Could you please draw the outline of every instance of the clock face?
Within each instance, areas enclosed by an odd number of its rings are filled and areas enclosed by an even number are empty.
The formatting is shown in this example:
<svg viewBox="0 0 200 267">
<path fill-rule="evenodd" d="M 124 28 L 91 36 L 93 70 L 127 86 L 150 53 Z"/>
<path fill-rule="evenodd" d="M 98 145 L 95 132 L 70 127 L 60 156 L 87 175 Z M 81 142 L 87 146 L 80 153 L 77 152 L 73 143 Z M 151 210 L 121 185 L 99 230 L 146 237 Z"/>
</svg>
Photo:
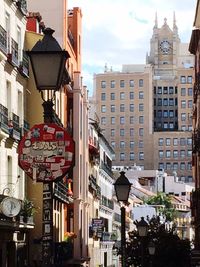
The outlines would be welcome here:
<svg viewBox="0 0 200 267">
<path fill-rule="evenodd" d="M 10 197 L 6 197 L 6 199 L 5 197 L 1 203 L 1 210 L 5 216 L 9 217 L 13 217 L 19 214 L 19 213 L 21 209 L 21 202 L 17 199 Z"/>
<path fill-rule="evenodd" d="M 170 41 L 164 40 L 160 42 L 160 50 L 161 50 L 163 54 L 168 54 L 169 53 L 171 49 L 171 46 L 169 42 Z"/>
</svg>

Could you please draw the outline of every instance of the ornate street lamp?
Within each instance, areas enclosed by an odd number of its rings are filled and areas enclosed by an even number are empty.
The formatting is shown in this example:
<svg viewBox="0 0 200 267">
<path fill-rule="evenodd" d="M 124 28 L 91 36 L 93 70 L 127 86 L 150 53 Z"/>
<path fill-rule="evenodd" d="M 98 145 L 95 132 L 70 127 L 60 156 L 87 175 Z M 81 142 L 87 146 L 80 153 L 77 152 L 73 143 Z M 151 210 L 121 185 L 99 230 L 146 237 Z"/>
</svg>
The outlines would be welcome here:
<svg viewBox="0 0 200 267">
<path fill-rule="evenodd" d="M 138 231 L 138 233 L 141 238 L 141 266 L 144 267 L 144 239 L 147 235 L 149 226 L 147 222 L 144 219 L 144 217 L 141 217 L 141 220 L 136 224 Z"/>
<path fill-rule="evenodd" d="M 125 206 L 128 201 L 130 191 L 132 183 L 130 183 L 128 179 L 125 175 L 125 172 L 121 171 L 120 174 L 119 178 L 115 181 L 114 186 L 115 191 L 118 202 L 122 202 Z M 126 265 L 126 247 L 125 228 L 125 208 L 123 205 L 121 208 L 121 244 L 122 262 L 122 267 L 125 267 Z"/>
<path fill-rule="evenodd" d="M 70 79 L 68 73 L 66 69 L 66 61 L 69 57 L 68 52 L 62 49 L 56 39 L 52 35 L 55 31 L 47 27 L 44 31 L 44 35 L 43 39 L 38 41 L 34 46 L 31 51 L 27 51 L 30 60 L 37 89 L 41 94 L 43 100 L 44 116 L 44 121 L 46 124 L 55 122 L 53 107 L 53 100 L 55 97 L 55 92 L 60 89 L 62 83 L 65 78 L 65 84 L 69 83 Z M 43 261 L 42 264 L 43 267 L 47 267 L 54 266 L 53 251 L 53 192 L 52 181 L 48 181 L 47 177 L 48 173 L 44 167 L 45 178 L 43 184 L 43 205 L 42 248 Z M 43 92 L 45 91 L 49 92 L 44 97 Z M 48 195 L 48 199 L 44 197 Z"/>
</svg>

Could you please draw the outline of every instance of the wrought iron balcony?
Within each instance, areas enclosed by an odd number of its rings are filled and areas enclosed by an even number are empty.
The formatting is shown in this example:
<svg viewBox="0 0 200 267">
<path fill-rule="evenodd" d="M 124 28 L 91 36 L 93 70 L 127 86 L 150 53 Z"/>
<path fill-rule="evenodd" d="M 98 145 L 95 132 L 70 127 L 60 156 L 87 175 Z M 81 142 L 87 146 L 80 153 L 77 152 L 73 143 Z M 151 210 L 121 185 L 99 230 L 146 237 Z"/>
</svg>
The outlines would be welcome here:
<svg viewBox="0 0 200 267">
<path fill-rule="evenodd" d="M 8 60 L 12 65 L 17 67 L 19 66 L 19 62 L 18 49 L 18 44 L 12 37 L 11 39 L 11 50 L 9 54 L 8 52 Z"/>
<path fill-rule="evenodd" d="M 92 138 L 94 137 L 89 136 L 89 150 L 90 154 L 97 156 L 99 155 L 99 144 L 96 138 Z"/>
<path fill-rule="evenodd" d="M 52 193 L 54 193 L 54 197 L 58 198 L 61 201 L 65 203 L 69 203 L 69 197 L 67 195 L 68 189 L 66 184 L 61 181 L 57 181 L 59 182 L 55 182 L 54 192 Z"/>
<path fill-rule="evenodd" d="M 113 175 L 112 169 L 106 164 L 102 161 L 101 162 L 100 168 L 104 170 L 108 175 L 112 177 Z"/>
<path fill-rule="evenodd" d="M 90 175 L 89 178 L 89 188 L 90 192 L 92 192 L 96 198 L 100 199 L 101 197 L 101 189 L 99 185 L 97 184 L 96 179 L 93 175 Z"/>
<path fill-rule="evenodd" d="M 9 133 L 8 126 L 8 109 L 1 104 L 0 105 L 0 129 L 4 131 L 4 132 L 8 134 Z"/>
<path fill-rule="evenodd" d="M 106 198 L 108 197 L 102 196 L 101 199 L 101 204 L 100 202 L 101 205 L 106 207 L 112 210 L 114 209 L 114 204 L 113 200 Z"/>
<path fill-rule="evenodd" d="M 8 123 L 9 133 L 10 137 L 11 137 L 16 140 L 20 140 L 21 136 L 21 129 L 19 123 L 19 116 L 13 113 L 11 113 L 11 117 Z"/>
<path fill-rule="evenodd" d="M 0 49 L 3 53 L 7 54 L 7 33 L 5 29 L 1 26 L 0 27 Z"/>
<path fill-rule="evenodd" d="M 23 126 L 21 128 L 21 136 L 23 136 L 27 133 L 30 128 L 30 124 L 25 120 L 24 119 Z"/>
<path fill-rule="evenodd" d="M 20 61 L 19 69 L 20 73 L 25 77 L 29 77 L 29 64 L 28 57 L 25 51 L 23 51 L 23 58 L 21 62 Z"/>
</svg>

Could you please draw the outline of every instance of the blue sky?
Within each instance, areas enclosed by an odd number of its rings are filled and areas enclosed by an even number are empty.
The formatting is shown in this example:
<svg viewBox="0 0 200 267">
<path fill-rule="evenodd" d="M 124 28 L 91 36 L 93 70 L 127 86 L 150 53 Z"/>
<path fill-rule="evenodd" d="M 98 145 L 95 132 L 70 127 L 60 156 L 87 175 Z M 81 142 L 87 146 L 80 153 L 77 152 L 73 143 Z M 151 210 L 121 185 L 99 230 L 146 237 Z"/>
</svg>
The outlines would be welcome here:
<svg viewBox="0 0 200 267">
<path fill-rule="evenodd" d="M 176 22 L 179 32 L 179 36 L 182 42 L 189 43 L 191 35 L 195 13 L 196 5 L 196 0 L 113 0 L 68 0 L 68 8 L 81 7 L 83 16 L 82 23 L 82 32 L 83 36 L 82 45 L 82 70 L 83 82 L 88 88 L 90 96 L 93 91 L 93 73 L 102 73 L 106 62 L 108 67 L 114 70 L 121 70 L 121 64 L 145 64 L 146 53 L 149 52 L 150 40 L 155 20 L 155 14 L 157 11 L 158 27 L 162 27 L 165 16 L 170 27 L 173 23 L 173 13 L 175 12 L 176 18 Z"/>
</svg>

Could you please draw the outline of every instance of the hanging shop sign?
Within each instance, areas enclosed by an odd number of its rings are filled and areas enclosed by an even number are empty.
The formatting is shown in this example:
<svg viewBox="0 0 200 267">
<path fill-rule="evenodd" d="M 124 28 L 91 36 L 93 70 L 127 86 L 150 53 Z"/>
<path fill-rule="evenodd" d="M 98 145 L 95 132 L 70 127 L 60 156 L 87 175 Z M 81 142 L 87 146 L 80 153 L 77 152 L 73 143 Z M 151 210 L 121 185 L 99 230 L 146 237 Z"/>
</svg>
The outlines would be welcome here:
<svg viewBox="0 0 200 267">
<path fill-rule="evenodd" d="M 53 181 L 66 175 L 69 169 L 73 164 L 75 145 L 73 140 L 66 130 L 54 123 L 46 124 L 38 124 L 33 126 L 20 141 L 18 150 L 19 154 L 19 163 L 20 167 L 24 170 L 26 174 L 36 181 L 45 182 Z"/>
</svg>

